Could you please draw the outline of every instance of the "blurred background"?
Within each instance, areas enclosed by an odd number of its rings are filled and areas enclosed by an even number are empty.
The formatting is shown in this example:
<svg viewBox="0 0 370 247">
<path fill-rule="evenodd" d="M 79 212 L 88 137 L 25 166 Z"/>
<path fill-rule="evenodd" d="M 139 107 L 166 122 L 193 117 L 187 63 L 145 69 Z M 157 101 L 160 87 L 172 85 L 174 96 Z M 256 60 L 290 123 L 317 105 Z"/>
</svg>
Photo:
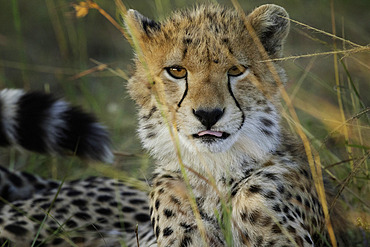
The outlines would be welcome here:
<svg viewBox="0 0 370 247">
<path fill-rule="evenodd" d="M 135 130 L 136 122 L 135 105 L 129 98 L 125 88 L 128 76 L 132 73 L 132 49 L 121 33 L 96 10 L 90 10 L 87 16 L 77 19 L 73 6 L 79 1 L 57 0 L 0 0 L 0 88 L 23 88 L 27 90 L 39 90 L 52 93 L 96 114 L 103 124 L 107 126 L 112 136 L 114 148 L 117 152 L 114 165 L 93 164 L 72 158 L 62 158 L 22 153 L 12 149 L 2 151 L 1 160 L 3 165 L 57 179 L 70 179 L 81 178 L 92 175 L 117 176 L 139 178 L 148 178 L 153 166 L 147 155 L 141 148 Z M 238 1 L 246 12 L 264 3 L 273 3 L 283 6 L 294 20 L 332 34 L 334 26 L 337 35 L 353 43 L 337 40 L 335 46 L 332 37 L 292 22 L 291 31 L 285 46 L 285 57 L 313 54 L 337 50 L 358 49 L 352 52 L 333 55 L 314 55 L 305 57 L 286 59 L 283 63 L 289 78 L 286 87 L 309 139 L 320 155 L 325 175 L 341 190 L 344 208 L 350 212 L 350 220 L 362 229 L 362 234 L 353 246 L 367 246 L 366 237 L 369 232 L 369 172 L 368 168 L 370 141 L 369 112 L 370 94 L 370 54 L 368 45 L 370 40 L 370 0 L 338 1 L 311 0 L 249 1 Z M 163 20 L 175 9 L 183 8 L 210 1 L 178 0 L 122 0 L 126 7 L 135 9 L 147 16 L 156 20 Z M 114 18 L 119 19 L 114 1 L 95 1 Z M 231 1 L 215 0 L 221 4 L 232 7 Z M 109 69 L 99 70 L 98 64 L 107 64 Z"/>
</svg>

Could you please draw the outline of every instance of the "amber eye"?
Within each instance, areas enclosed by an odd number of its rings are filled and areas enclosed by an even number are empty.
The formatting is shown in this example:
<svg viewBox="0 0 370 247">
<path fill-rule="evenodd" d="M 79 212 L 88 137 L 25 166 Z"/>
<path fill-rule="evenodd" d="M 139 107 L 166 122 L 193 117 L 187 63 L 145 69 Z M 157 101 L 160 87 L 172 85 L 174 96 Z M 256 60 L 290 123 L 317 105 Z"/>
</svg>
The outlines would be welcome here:
<svg viewBox="0 0 370 247">
<path fill-rule="evenodd" d="M 180 66 L 172 66 L 174 67 L 170 67 L 166 68 L 166 70 L 170 76 L 171 75 L 173 78 L 177 79 L 181 79 L 186 77 L 187 75 L 187 70 L 184 68 Z"/>
<path fill-rule="evenodd" d="M 239 66 L 234 66 L 229 69 L 227 73 L 228 73 L 228 76 L 232 76 L 235 77 L 239 76 L 245 72 L 247 68 L 246 67 L 242 65 L 237 65 Z"/>
</svg>

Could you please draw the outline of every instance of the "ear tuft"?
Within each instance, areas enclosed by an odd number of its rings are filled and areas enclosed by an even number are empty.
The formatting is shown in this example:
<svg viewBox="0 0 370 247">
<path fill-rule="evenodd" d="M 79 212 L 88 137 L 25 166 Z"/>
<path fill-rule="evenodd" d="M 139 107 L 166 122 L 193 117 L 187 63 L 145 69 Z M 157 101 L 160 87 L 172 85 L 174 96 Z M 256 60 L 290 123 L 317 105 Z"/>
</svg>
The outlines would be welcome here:
<svg viewBox="0 0 370 247">
<path fill-rule="evenodd" d="M 267 4 L 259 7 L 254 10 L 248 17 L 249 21 L 254 29 L 265 49 L 268 54 L 273 57 L 280 57 L 283 45 L 286 38 L 289 32 L 290 23 L 289 20 L 289 16 L 285 9 L 279 6 L 272 4 Z"/>
<path fill-rule="evenodd" d="M 156 31 L 160 30 L 161 26 L 159 22 L 154 21 L 144 16 L 136 10 L 131 9 L 127 11 L 126 18 L 126 22 L 130 22 L 128 21 L 134 22 L 136 27 L 141 29 L 145 34 L 149 35 Z"/>
</svg>

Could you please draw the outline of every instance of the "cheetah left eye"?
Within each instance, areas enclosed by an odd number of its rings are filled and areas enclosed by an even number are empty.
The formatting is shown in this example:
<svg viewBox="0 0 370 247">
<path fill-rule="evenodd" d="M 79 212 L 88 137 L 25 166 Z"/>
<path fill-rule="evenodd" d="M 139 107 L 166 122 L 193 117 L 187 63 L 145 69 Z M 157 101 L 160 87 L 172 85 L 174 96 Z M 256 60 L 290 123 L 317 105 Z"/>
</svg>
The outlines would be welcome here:
<svg viewBox="0 0 370 247">
<path fill-rule="evenodd" d="M 169 67 L 165 68 L 168 74 L 172 77 L 176 79 L 182 79 L 186 77 L 187 75 L 187 70 L 184 68 L 180 66 L 172 66 L 174 67 Z"/>
<path fill-rule="evenodd" d="M 247 69 L 248 68 L 242 65 L 236 65 L 238 66 L 234 66 L 229 69 L 227 73 L 229 75 L 227 76 L 236 77 L 242 75 Z"/>
</svg>

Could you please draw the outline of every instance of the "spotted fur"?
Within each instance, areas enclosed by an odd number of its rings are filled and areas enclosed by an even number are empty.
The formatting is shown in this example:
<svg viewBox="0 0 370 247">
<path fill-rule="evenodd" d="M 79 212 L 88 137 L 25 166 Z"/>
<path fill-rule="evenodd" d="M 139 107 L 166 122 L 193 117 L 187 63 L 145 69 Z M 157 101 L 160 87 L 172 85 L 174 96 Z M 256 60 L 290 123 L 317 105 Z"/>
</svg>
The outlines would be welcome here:
<svg viewBox="0 0 370 247">
<path fill-rule="evenodd" d="M 139 232 L 139 241 L 145 246 L 151 246 L 155 241 L 150 222 L 147 194 L 124 184 L 118 180 L 101 177 L 94 177 L 62 183 L 58 181 L 48 180 L 23 172 L 14 172 L 1 168 L 0 173 L 1 181 L 13 181 L 15 189 L 6 189 L 7 185 L 1 184 L 0 221 L 0 242 L 1 246 L 33 246 L 59 246 L 115 246 L 120 247 L 123 241 L 129 246 L 136 246 L 136 235 L 135 230 L 138 225 Z M 22 186 L 18 183 L 14 183 L 15 179 L 29 185 L 21 190 Z M 20 192 L 24 192 L 27 188 L 27 195 L 23 194 L 21 198 L 13 198 Z M 36 190 L 29 190 L 31 186 Z"/>
<path fill-rule="evenodd" d="M 275 5 L 263 5 L 247 15 L 215 5 L 202 5 L 193 9 L 177 12 L 161 23 L 148 19 L 132 9 L 125 16 L 127 28 L 134 37 L 140 49 L 135 60 L 136 69 L 128 85 L 129 92 L 139 107 L 139 123 L 138 132 L 144 146 L 154 158 L 156 167 L 149 196 L 112 179 L 104 178 L 94 178 L 63 183 L 46 180 L 22 173 L 0 170 L 1 179 L 7 181 L 15 178 L 14 188 L 28 180 L 32 180 L 41 185 L 27 198 L 8 197 L 12 203 L 3 205 L 0 211 L 0 238 L 18 245 L 35 241 L 46 246 L 67 246 L 71 243 L 81 246 L 120 246 L 120 241 L 125 240 L 127 246 L 137 246 L 134 227 L 138 221 L 138 240 L 141 246 L 172 246 L 176 247 L 205 246 L 323 246 L 327 243 L 324 216 L 301 144 L 285 129 L 281 119 L 281 111 L 278 76 L 283 84 L 286 80 L 284 71 L 277 62 L 272 62 L 276 75 L 267 66 L 254 38 L 254 33 L 270 58 L 279 58 L 289 29 L 288 15 L 284 9 Z M 11 120 L 0 130 L 7 132 L 10 140 L 19 140 L 14 131 L 9 126 L 15 126 L 14 111 L 8 111 Z M 46 220 L 38 238 L 34 238 L 44 219 Z M 3 183 L 1 188 L 6 192 L 8 183 Z M 50 216 L 45 218 L 45 212 L 50 210 Z"/>
<path fill-rule="evenodd" d="M 0 166 L 0 246 L 121 246 L 122 241 L 131 246 L 136 245 L 136 235 L 135 230 L 138 224 L 139 233 L 138 240 L 148 247 L 155 242 L 150 222 L 147 194 L 125 185 L 121 182 L 116 180 L 102 177 L 94 177 L 62 183 L 58 181 L 46 179 L 24 172 L 12 171 Z M 110 147 L 110 142 L 108 134 L 104 127 L 98 123 L 93 115 L 85 113 L 79 108 L 71 106 L 66 102 L 47 94 L 37 92 L 29 93 L 17 89 L 5 89 L 0 92 L 1 115 L 0 130 L 0 146 L 14 146 L 28 150 L 43 153 L 74 154 L 80 157 L 101 161 L 111 162 L 113 157 Z"/>
<path fill-rule="evenodd" d="M 138 42 L 140 49 L 137 56 L 135 73 L 127 85 L 131 95 L 139 107 L 139 135 L 144 146 L 156 160 L 156 168 L 150 200 L 150 215 L 158 246 L 240 246 L 315 246 L 320 246 L 326 235 L 324 216 L 301 144 L 285 131 L 282 121 L 279 89 L 286 81 L 285 73 L 278 62 L 272 62 L 273 72 L 262 59 L 281 57 L 283 45 L 289 30 L 288 14 L 283 8 L 275 5 L 262 5 L 247 15 L 215 5 L 204 5 L 188 10 L 177 12 L 161 23 L 154 23 L 133 10 L 129 11 L 126 17 L 128 29 Z M 223 204 L 230 210 L 228 218 L 223 218 Z M 228 223 L 223 221 L 232 221 L 226 233 L 223 229 Z M 168 133 L 168 124 L 172 132 L 175 138 Z M 187 177 L 182 173 L 182 163 Z M 266 51 L 262 54 L 259 45 Z"/>
</svg>

